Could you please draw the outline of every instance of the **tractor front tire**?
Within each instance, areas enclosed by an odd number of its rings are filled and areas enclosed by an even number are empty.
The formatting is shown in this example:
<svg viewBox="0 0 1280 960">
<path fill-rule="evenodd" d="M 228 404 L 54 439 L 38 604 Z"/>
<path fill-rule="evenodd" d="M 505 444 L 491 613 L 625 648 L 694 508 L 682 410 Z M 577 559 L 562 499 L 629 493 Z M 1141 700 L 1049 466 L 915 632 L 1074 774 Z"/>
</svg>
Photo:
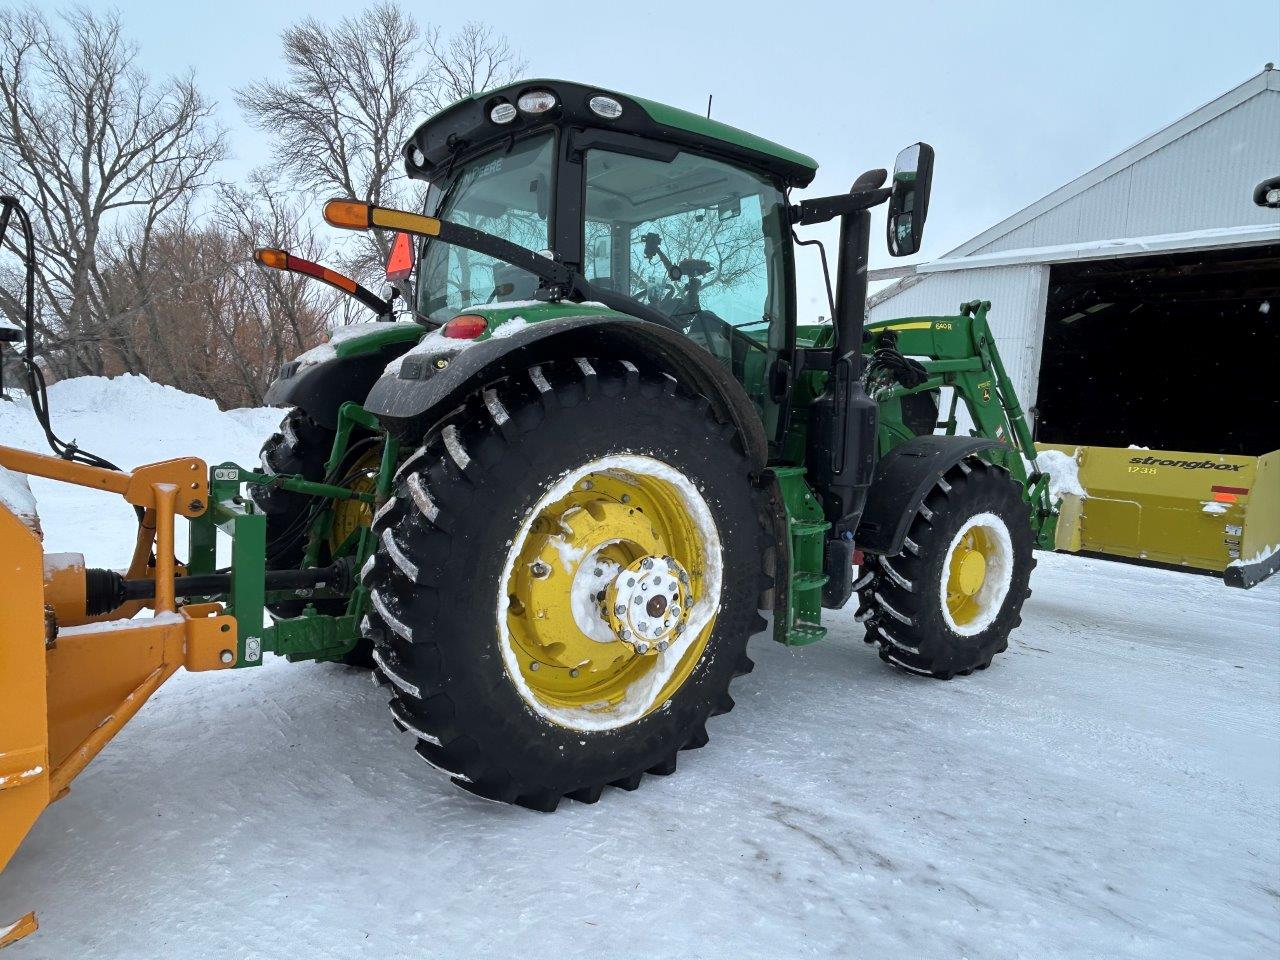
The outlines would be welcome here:
<svg viewBox="0 0 1280 960">
<path fill-rule="evenodd" d="M 378 550 L 363 572 L 372 605 L 364 629 L 374 643 L 375 676 L 388 686 L 394 725 L 413 736 L 417 753 L 464 789 L 489 799 L 552 812 L 563 797 L 594 804 L 606 786 L 635 790 L 645 774 L 674 773 L 678 751 L 705 745 L 707 718 L 731 710 L 730 681 L 751 669 L 746 641 L 766 626 L 757 604 L 765 585 L 763 504 L 735 428 L 717 421 L 707 403 L 670 377 L 618 359 L 579 358 L 536 365 L 480 390 L 426 436 L 421 448 L 398 471 L 395 494 L 374 519 Z"/>
<path fill-rule="evenodd" d="M 858 584 L 860 604 L 857 616 L 866 625 L 866 642 L 878 645 L 881 659 L 912 673 L 946 679 L 988 668 L 994 656 L 1007 648 L 1010 632 L 1021 623 L 1021 607 L 1030 594 L 1029 580 L 1034 561 L 1030 509 L 1008 472 L 981 459 L 969 458 L 947 472 L 928 495 L 912 523 L 902 553 L 892 558 L 869 556 Z"/>
</svg>

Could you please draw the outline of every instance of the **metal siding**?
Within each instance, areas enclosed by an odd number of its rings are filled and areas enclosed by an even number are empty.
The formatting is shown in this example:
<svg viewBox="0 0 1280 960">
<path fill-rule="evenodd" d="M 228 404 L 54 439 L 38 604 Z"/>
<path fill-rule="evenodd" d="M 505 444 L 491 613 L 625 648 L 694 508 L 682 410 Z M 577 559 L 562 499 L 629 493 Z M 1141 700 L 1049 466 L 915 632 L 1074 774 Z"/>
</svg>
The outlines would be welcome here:
<svg viewBox="0 0 1280 960">
<path fill-rule="evenodd" d="M 1280 91 L 1263 91 L 1117 173 L 971 253 L 984 253 L 1124 238 L 1152 236 L 1234 226 L 1280 224 L 1280 211 L 1258 207 L 1252 203 L 1252 190 L 1259 181 L 1276 174 L 1276 163 L 1280 153 Z"/>
<path fill-rule="evenodd" d="M 1010 379 L 1024 408 L 1034 404 L 1037 385 L 1048 287 L 1049 267 L 1033 264 L 960 270 L 922 275 L 920 280 L 869 310 L 869 319 L 873 321 L 913 316 L 945 316 L 957 314 L 960 304 L 973 300 L 988 300 L 992 303 L 989 320 Z"/>
</svg>

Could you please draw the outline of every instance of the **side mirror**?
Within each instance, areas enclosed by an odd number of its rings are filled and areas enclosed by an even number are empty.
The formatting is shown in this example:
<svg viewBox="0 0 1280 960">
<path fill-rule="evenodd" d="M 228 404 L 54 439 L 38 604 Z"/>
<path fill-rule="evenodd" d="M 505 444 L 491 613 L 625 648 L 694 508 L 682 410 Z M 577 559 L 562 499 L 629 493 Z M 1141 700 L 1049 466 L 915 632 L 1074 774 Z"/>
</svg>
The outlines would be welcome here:
<svg viewBox="0 0 1280 960">
<path fill-rule="evenodd" d="M 928 209 L 934 158 L 933 148 L 922 141 L 903 149 L 896 159 L 888 210 L 887 241 L 890 254 L 896 257 L 912 255 L 919 250 Z"/>
</svg>

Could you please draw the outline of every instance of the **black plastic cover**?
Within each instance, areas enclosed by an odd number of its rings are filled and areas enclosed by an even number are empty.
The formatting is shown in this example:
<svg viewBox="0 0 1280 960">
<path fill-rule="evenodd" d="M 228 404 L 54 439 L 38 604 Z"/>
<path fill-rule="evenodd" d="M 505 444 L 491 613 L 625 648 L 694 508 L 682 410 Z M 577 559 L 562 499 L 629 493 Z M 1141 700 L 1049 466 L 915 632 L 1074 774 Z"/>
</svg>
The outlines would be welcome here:
<svg viewBox="0 0 1280 960">
<path fill-rule="evenodd" d="M 393 434 L 405 440 L 419 437 L 437 420 L 481 384 L 520 372 L 532 364 L 573 357 L 613 358 L 653 364 L 709 400 L 721 418 L 736 427 L 754 471 L 763 470 L 768 458 L 768 444 L 761 419 L 742 387 L 713 356 L 673 329 L 628 316 L 570 316 L 531 324 L 509 336 L 487 339 L 436 355 L 414 353 L 406 357 L 399 372 L 381 377 L 369 392 L 365 406 Z"/>
<path fill-rule="evenodd" d="M 855 546 L 867 553 L 890 556 L 900 553 L 911 523 L 928 493 L 951 467 L 965 458 L 986 449 L 1007 449 L 1006 445 L 986 438 L 966 438 L 950 436 L 927 435 L 915 437 L 894 448 L 879 460 L 855 538 Z"/>
<path fill-rule="evenodd" d="M 339 357 L 301 368 L 296 360 L 285 364 L 265 395 L 264 402 L 267 406 L 299 407 L 320 425 L 329 429 L 336 429 L 339 408 L 346 401 L 363 402 L 389 362 L 412 347 L 412 343 L 400 342 L 371 353 L 345 358 Z"/>
</svg>

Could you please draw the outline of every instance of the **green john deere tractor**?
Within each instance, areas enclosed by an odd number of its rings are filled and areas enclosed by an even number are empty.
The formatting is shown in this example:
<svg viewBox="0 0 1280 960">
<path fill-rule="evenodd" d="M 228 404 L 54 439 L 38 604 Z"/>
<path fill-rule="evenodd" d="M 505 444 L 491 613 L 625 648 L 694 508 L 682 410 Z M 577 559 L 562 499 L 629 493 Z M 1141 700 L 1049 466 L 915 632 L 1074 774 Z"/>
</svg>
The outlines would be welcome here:
<svg viewBox="0 0 1280 960">
<path fill-rule="evenodd" d="M 914 673 L 946 679 L 986 668 L 1018 624 L 1037 545 L 1052 547 L 1056 512 L 986 318 L 988 303 L 964 304 L 959 315 L 864 324 L 870 209 L 887 201 L 890 253 L 917 251 L 928 207 L 933 150 L 919 143 L 901 152 L 895 172 L 867 171 L 846 194 L 790 203 L 788 191 L 811 183 L 817 166 L 809 157 L 721 123 L 645 100 L 575 83 L 533 80 L 460 101 L 419 126 L 403 150 L 409 176 L 429 183 L 423 215 L 335 199 L 324 212 L 334 227 L 396 231 L 393 276 L 408 304 L 398 322 L 391 303 L 337 274 L 276 249 L 257 252 L 263 265 L 310 274 L 348 291 L 378 315 L 283 367 L 267 401 L 292 408 L 254 472 L 226 463 L 212 469 L 210 513 L 196 522 L 189 572 L 209 591 L 216 528 L 235 536 L 227 611 L 249 624 L 266 604 L 278 619 L 264 631 L 239 630 L 237 666 L 257 665 L 267 650 L 297 659 L 366 660 L 389 691 L 394 725 L 414 738 L 417 753 L 465 788 L 486 797 L 550 811 L 566 796 L 593 803 L 607 784 L 633 790 L 645 773 L 671 774 L 679 751 L 705 744 L 707 719 L 731 709 L 730 681 L 752 669 L 746 642 L 772 624 L 773 639 L 794 646 L 823 639 L 822 612 L 858 599 L 858 616 L 883 659 Z M 839 258 L 830 325 L 800 325 L 796 307 L 795 230 L 840 218 Z M 974 429 L 959 436 L 960 404 Z"/>
</svg>

